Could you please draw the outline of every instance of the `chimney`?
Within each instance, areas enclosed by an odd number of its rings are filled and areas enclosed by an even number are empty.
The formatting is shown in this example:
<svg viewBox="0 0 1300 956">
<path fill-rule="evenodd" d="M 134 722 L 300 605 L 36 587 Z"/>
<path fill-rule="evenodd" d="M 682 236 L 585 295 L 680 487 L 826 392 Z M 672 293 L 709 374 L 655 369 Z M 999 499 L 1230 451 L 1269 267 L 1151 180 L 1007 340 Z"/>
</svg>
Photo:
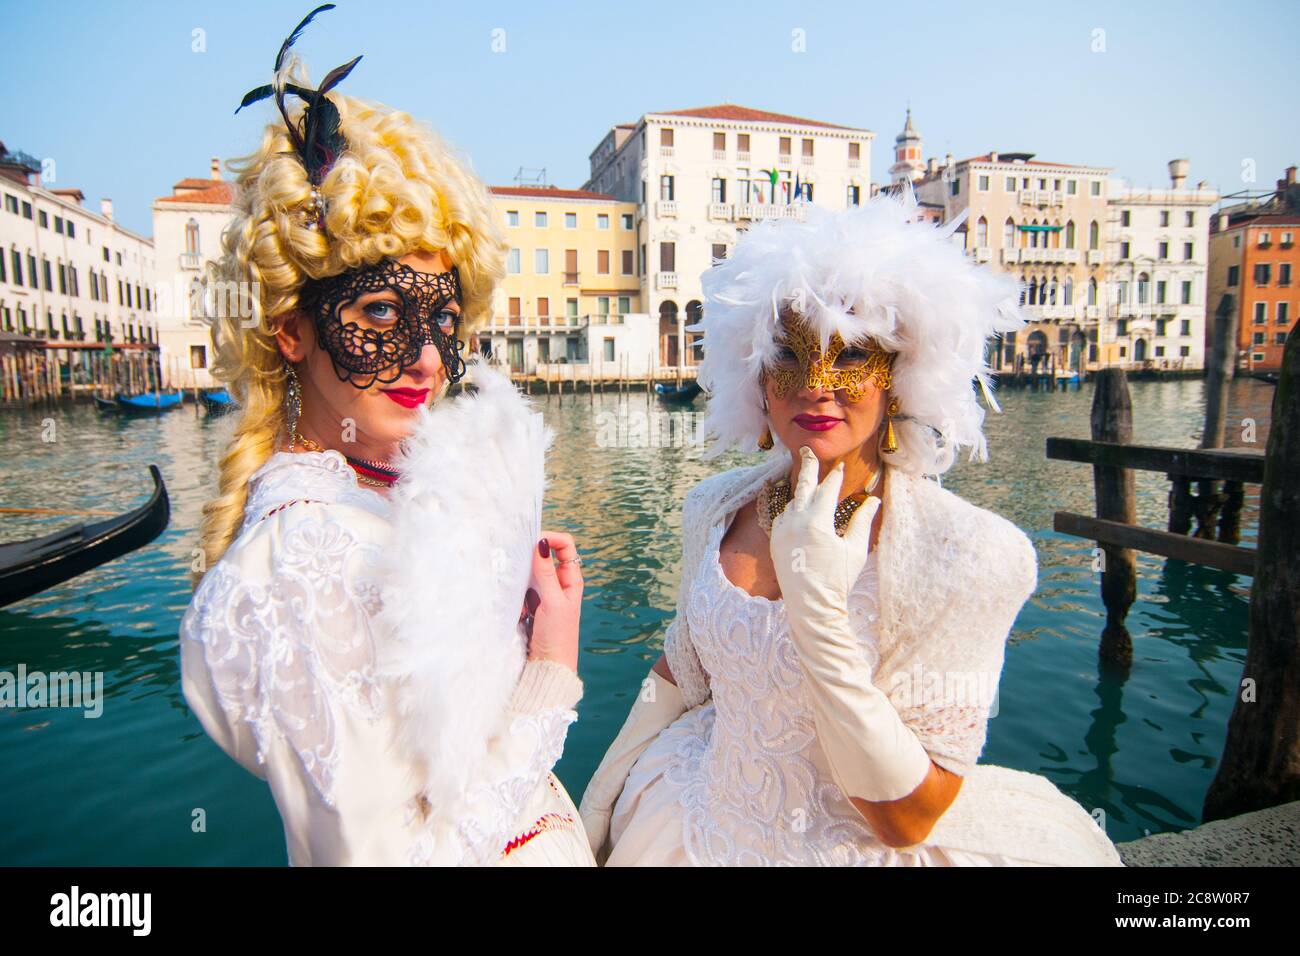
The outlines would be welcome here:
<svg viewBox="0 0 1300 956">
<path fill-rule="evenodd" d="M 999 161 L 999 155 L 998 151 L 994 150 L 990 150 L 990 162 L 995 163 Z"/>
<path fill-rule="evenodd" d="M 950 151 L 945 157 L 945 166 L 950 167 L 953 165 L 953 156 Z"/>
<path fill-rule="evenodd" d="M 1169 161 L 1168 166 L 1172 185 L 1172 189 L 1177 190 L 1182 189 L 1186 180 L 1189 169 L 1189 161 L 1185 159 L 1177 159 Z"/>
<path fill-rule="evenodd" d="M 211 172 L 210 178 L 213 180 L 221 180 L 221 168 L 220 159 L 217 157 L 212 157 L 210 166 Z"/>
<path fill-rule="evenodd" d="M 927 175 L 933 175 L 937 170 L 937 159 L 934 157 L 930 157 L 927 162 L 927 170 L 926 168 Z"/>
<path fill-rule="evenodd" d="M 1218 230 L 1216 231 L 1223 232 L 1229 228 L 1229 213 L 1221 213 L 1218 217 Z"/>
<path fill-rule="evenodd" d="M 1296 177 L 1297 167 L 1293 165 L 1286 168 L 1285 173 L 1285 182 L 1289 185 L 1296 183 Z"/>
<path fill-rule="evenodd" d="M 111 198 L 102 198 L 100 204 L 102 216 L 109 221 L 113 221 L 113 202 Z"/>
</svg>

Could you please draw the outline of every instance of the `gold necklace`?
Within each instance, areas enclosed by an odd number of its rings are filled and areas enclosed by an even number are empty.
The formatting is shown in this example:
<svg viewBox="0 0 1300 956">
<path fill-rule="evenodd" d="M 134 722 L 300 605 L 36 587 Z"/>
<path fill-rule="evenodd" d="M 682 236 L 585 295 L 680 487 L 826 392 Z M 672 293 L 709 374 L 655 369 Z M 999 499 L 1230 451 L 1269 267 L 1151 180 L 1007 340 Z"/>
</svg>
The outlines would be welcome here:
<svg viewBox="0 0 1300 956">
<path fill-rule="evenodd" d="M 792 496 L 788 477 L 783 477 L 775 481 L 769 480 L 765 482 L 756 500 L 756 507 L 759 526 L 770 536 L 772 524 L 776 517 L 784 511 Z M 864 490 L 842 498 L 835 509 L 834 522 L 836 533 L 843 538 L 853 514 L 870 493 L 876 487 L 883 472 L 882 467 L 874 475 Z"/>
</svg>

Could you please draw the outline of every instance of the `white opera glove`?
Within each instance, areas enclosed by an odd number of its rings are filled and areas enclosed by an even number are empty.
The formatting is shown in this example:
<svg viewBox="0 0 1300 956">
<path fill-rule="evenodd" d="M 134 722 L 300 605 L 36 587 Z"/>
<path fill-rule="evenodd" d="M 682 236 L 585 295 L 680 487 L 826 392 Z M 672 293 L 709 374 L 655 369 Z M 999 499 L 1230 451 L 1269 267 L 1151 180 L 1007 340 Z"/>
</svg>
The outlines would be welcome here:
<svg viewBox="0 0 1300 956">
<path fill-rule="evenodd" d="M 613 807 L 621 793 L 631 769 L 641 754 L 660 733 L 687 710 L 685 701 L 678 687 L 652 670 L 643 684 L 619 734 L 610 746 L 587 786 L 580 803 L 579 811 L 594 857 L 602 864 L 607 854 L 606 844 Z"/>
<path fill-rule="evenodd" d="M 786 509 L 773 521 L 770 547 L 793 642 L 809 681 L 818 736 L 838 786 L 848 796 L 875 802 L 898 800 L 912 793 L 928 775 L 932 760 L 917 738 L 901 720 L 887 696 L 873 684 L 873 672 L 852 629 L 848 608 L 849 595 L 869 556 L 871 528 L 881 500 L 872 495 L 856 510 L 843 538 L 836 533 L 833 520 L 843 481 L 842 462 L 818 485 L 819 462 L 806 445 L 800 449 L 801 465 L 797 485 Z"/>
</svg>

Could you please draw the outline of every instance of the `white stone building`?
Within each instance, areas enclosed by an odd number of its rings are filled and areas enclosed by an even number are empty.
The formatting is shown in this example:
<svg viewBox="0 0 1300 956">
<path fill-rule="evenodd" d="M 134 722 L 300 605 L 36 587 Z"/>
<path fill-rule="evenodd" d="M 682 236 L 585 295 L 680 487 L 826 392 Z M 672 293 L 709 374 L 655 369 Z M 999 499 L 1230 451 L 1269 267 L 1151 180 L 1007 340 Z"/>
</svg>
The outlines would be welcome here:
<svg viewBox="0 0 1300 956">
<path fill-rule="evenodd" d="M 191 292 L 192 284 L 206 275 L 207 264 L 221 255 L 221 233 L 233 217 L 233 186 L 221 178 L 219 158 L 212 158 L 209 179 L 193 178 L 182 179 L 174 185 L 171 195 L 158 198 L 152 205 L 154 238 L 157 266 L 156 272 L 161 371 L 166 387 L 207 388 L 220 385 L 210 375 L 212 352 L 209 325 L 193 315 Z"/>
<path fill-rule="evenodd" d="M 866 201 L 870 193 L 870 150 L 874 132 L 724 103 L 716 106 L 646 114 L 635 122 L 612 127 L 590 155 L 590 178 L 583 188 L 637 203 L 638 261 L 642 309 L 656 319 L 660 367 L 693 373 L 700 356 L 693 344 L 699 333 L 687 333 L 683 327 L 695 321 L 702 309 L 701 275 L 718 259 L 725 258 L 741 233 L 755 220 L 798 215 L 797 194 L 827 208 L 840 209 Z"/>
<path fill-rule="evenodd" d="M 111 343 L 116 350 L 156 349 L 157 327 L 153 289 L 154 249 L 152 241 L 114 222 L 112 200 L 102 198 L 98 214 L 84 207 L 84 194 L 78 188 L 55 186 L 36 159 L 19 152 L 10 152 L 0 145 L 0 330 L 45 340 L 62 364 L 75 366 L 76 384 L 86 384 L 84 362 L 76 360 Z"/>
<path fill-rule="evenodd" d="M 1183 158 L 1168 162 L 1171 181 L 1169 189 L 1135 189 L 1125 182 L 1111 182 L 1109 190 L 1108 257 L 1111 284 L 1102 343 L 1111 345 L 1111 364 L 1132 367 L 1203 369 L 1207 297 L 1210 209 L 1220 196 L 1201 181 L 1193 190 L 1185 186 L 1189 163 Z"/>
</svg>

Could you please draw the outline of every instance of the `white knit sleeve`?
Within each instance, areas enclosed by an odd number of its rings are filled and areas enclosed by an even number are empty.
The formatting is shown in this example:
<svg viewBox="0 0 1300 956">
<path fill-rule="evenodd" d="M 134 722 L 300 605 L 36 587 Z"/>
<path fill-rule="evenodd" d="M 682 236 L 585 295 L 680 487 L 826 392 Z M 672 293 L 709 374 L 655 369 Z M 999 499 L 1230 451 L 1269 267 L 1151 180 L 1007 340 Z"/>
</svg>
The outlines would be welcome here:
<svg viewBox="0 0 1300 956">
<path fill-rule="evenodd" d="M 701 527 L 702 519 L 701 485 L 697 484 L 687 495 L 683 505 L 681 574 L 675 615 L 665 632 L 664 653 L 676 684 L 688 709 L 705 702 L 711 695 L 707 674 L 700 660 L 691 637 L 687 613 L 689 590 L 702 554 L 706 529 Z"/>
<path fill-rule="evenodd" d="M 1037 586 L 1037 559 L 1032 543 L 1020 529 L 990 512 L 982 512 L 970 540 L 983 543 L 976 549 L 964 549 L 962 560 L 979 560 L 981 587 L 954 594 L 951 602 L 939 615 L 947 639 L 927 655 L 928 667 L 914 669 L 885 689 L 904 723 L 913 731 L 936 764 L 963 777 L 971 772 L 984 748 L 990 711 L 996 702 L 1007 639 L 1021 608 Z M 934 574 L 944 574 L 943 563 L 955 551 L 941 548 Z"/>
</svg>

